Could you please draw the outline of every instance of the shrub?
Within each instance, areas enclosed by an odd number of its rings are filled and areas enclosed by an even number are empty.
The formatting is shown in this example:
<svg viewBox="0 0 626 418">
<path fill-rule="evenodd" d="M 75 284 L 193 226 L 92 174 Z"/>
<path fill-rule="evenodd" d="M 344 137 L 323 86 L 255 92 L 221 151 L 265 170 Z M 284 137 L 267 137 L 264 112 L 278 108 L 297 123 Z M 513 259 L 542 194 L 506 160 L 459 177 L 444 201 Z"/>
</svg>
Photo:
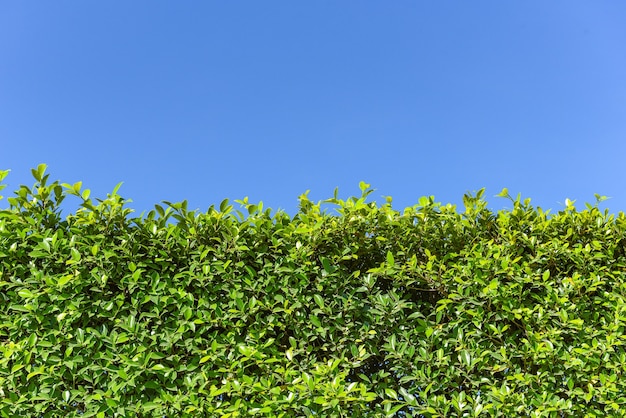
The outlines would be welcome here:
<svg viewBox="0 0 626 418">
<path fill-rule="evenodd" d="M 514 208 L 495 212 L 489 210 L 481 192 L 465 196 L 463 212 L 425 197 L 403 211 L 366 201 L 371 187 L 361 182 L 362 196 L 314 203 L 302 194 L 299 211 L 294 217 L 241 200 L 237 211 L 227 200 L 203 213 L 188 210 L 185 202 L 159 204 L 145 216 L 135 217 L 116 188 L 107 198 L 93 202 L 81 184 L 50 183 L 43 164 L 33 171 L 35 186 L 20 186 L 0 215 L 0 415 L 4 417 L 282 416 L 429 417 L 462 416 L 623 416 L 626 405 L 625 352 L 626 294 L 626 217 L 599 211 L 596 203 L 579 212 L 570 200 L 561 212 L 550 214 L 502 191 Z M 63 218 L 60 206 L 66 196 L 78 196 L 81 208 Z M 337 215 L 322 211 L 324 203 L 335 206 Z"/>
</svg>

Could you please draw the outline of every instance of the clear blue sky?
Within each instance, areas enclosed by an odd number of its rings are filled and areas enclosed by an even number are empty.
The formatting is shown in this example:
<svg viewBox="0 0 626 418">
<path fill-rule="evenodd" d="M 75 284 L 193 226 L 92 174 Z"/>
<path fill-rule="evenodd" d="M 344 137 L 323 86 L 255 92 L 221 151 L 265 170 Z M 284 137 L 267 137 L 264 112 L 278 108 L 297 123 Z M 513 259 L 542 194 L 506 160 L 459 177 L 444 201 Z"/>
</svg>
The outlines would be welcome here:
<svg viewBox="0 0 626 418">
<path fill-rule="evenodd" d="M 203 211 L 225 198 L 248 198 L 295 214 L 298 195 L 309 189 L 313 200 L 328 198 L 337 186 L 342 197 L 358 194 L 361 179 L 373 185 L 375 200 L 391 194 L 398 209 L 415 204 L 420 196 L 433 194 L 438 202 L 460 204 L 464 193 L 485 187 L 493 208 L 507 207 L 507 202 L 494 197 L 503 187 L 532 199 L 533 204 L 559 211 L 567 198 L 576 199 L 578 208 L 594 200 L 594 192 L 613 197 L 601 206 L 626 212 L 626 2 L 620 1 L 361 1 L 97 1 L 1 2 L 0 7 L 0 169 L 10 169 L 5 197 L 23 183 L 31 185 L 30 167 L 47 162 L 51 178 L 70 183 L 80 181 L 101 198 L 123 180 L 120 192 L 140 214 L 162 200 L 189 200 L 189 206 Z"/>
</svg>

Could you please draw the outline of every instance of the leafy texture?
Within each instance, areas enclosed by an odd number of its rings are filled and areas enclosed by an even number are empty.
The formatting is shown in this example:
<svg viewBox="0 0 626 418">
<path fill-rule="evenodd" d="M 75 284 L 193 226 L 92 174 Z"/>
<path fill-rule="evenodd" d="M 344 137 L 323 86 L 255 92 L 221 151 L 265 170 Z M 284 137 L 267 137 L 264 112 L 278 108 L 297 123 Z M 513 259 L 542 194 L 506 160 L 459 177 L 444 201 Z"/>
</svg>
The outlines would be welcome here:
<svg viewBox="0 0 626 418">
<path fill-rule="evenodd" d="M 292 217 L 240 200 L 241 212 L 226 201 L 204 213 L 188 211 L 186 202 L 161 204 L 145 216 L 136 218 L 116 191 L 94 204 L 80 184 L 49 183 L 44 164 L 33 170 L 35 186 L 19 188 L 0 215 L 0 416 L 84 417 L 239 416 L 437 417 L 456 416 L 623 416 L 626 405 L 625 275 L 626 216 L 608 214 L 591 205 L 579 212 L 570 200 L 563 211 L 550 215 L 520 199 L 511 199 L 513 208 L 495 213 L 487 209 L 482 193 L 465 196 L 463 212 L 427 197 L 402 212 L 366 201 L 371 189 L 362 182 L 362 196 L 315 203 L 302 194 L 299 213 Z M 63 218 L 59 204 L 69 195 L 80 200 L 81 208 Z M 321 210 L 323 204 L 335 205 L 337 216 Z"/>
</svg>

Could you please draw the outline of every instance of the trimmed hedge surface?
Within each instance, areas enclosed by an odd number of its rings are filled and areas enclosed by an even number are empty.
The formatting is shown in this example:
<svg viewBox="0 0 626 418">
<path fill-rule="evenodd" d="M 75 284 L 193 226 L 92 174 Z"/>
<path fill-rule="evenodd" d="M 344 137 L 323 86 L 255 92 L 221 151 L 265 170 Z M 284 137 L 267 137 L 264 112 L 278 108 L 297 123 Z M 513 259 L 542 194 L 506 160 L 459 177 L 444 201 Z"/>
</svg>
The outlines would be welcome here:
<svg viewBox="0 0 626 418">
<path fill-rule="evenodd" d="M 33 170 L 36 185 L 18 189 L 0 215 L 0 417 L 197 417 L 275 416 L 400 417 L 625 416 L 626 406 L 626 336 L 626 216 L 601 212 L 595 204 L 578 211 L 570 200 L 564 210 L 551 215 L 503 191 L 513 208 L 495 213 L 487 208 L 482 191 L 464 197 L 464 211 L 423 196 L 416 205 L 401 212 L 366 200 L 372 190 L 362 182 L 362 196 L 343 200 L 336 196 L 323 203 L 333 205 L 338 214 L 328 214 L 303 194 L 296 216 L 264 209 L 261 204 L 238 201 L 241 212 L 225 201 L 203 213 L 187 210 L 186 203 L 163 203 L 145 216 L 135 217 L 115 189 L 106 199 L 92 201 L 80 184 L 49 183 L 44 164 Z M 70 194 L 79 197 L 81 208 L 62 218 L 59 204 Z"/>
</svg>

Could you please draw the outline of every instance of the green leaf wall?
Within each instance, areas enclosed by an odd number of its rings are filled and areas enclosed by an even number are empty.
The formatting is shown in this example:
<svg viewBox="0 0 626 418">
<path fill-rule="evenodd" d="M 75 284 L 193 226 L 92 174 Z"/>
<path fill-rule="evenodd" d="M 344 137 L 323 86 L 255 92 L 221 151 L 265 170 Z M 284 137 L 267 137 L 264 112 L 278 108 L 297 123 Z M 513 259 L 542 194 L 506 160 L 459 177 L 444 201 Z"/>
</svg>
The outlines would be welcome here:
<svg viewBox="0 0 626 418">
<path fill-rule="evenodd" d="M 360 197 L 313 202 L 302 194 L 299 211 L 294 217 L 243 201 L 211 207 L 204 213 L 188 210 L 186 202 L 161 204 L 145 216 L 136 217 L 116 189 L 104 199 L 91 200 L 81 184 L 50 183 L 43 164 L 33 171 L 35 186 L 19 188 L 8 200 L 10 206 L 0 212 L 0 417 L 46 417 L 300 417 L 400 417 L 625 416 L 626 405 L 625 352 L 626 297 L 626 216 L 601 212 L 595 204 L 578 211 L 570 201 L 564 210 L 550 215 L 525 200 L 509 198 L 511 209 L 492 212 L 480 193 L 464 196 L 464 208 L 438 204 L 431 196 L 402 211 L 366 201 L 372 189 L 362 182 Z M 68 196 L 81 208 L 62 217 L 60 204 Z"/>
</svg>

